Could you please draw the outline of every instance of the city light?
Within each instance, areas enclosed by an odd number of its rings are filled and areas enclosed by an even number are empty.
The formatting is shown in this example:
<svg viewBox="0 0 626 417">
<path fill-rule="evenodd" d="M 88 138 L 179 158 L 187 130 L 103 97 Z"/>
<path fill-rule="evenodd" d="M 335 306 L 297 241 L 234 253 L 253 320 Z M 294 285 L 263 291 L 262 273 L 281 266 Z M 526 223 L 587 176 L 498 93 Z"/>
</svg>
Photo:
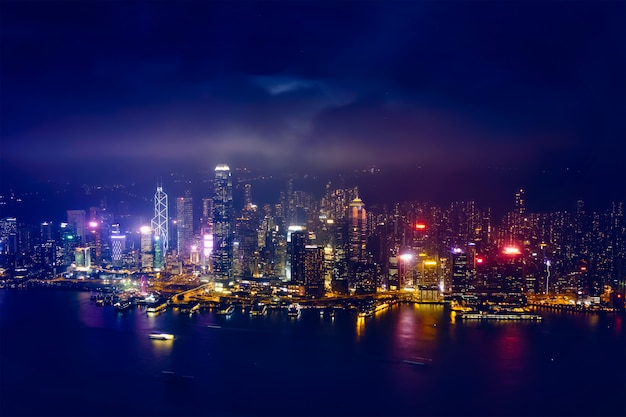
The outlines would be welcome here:
<svg viewBox="0 0 626 417">
<path fill-rule="evenodd" d="M 503 249 L 503 253 L 506 255 L 517 255 L 521 254 L 521 252 L 519 248 L 514 246 L 508 246 Z"/>
<path fill-rule="evenodd" d="M 423 223 L 417 223 L 415 226 L 416 229 L 419 230 L 424 230 L 426 227 L 427 226 Z"/>
<path fill-rule="evenodd" d="M 413 259 L 413 255 L 409 253 L 404 253 L 399 256 L 400 260 L 406 262 L 410 261 Z"/>
<path fill-rule="evenodd" d="M 479 257 L 480 258 L 476 258 L 476 263 L 479 264 L 480 264 L 484 263 L 484 259 Z"/>
</svg>

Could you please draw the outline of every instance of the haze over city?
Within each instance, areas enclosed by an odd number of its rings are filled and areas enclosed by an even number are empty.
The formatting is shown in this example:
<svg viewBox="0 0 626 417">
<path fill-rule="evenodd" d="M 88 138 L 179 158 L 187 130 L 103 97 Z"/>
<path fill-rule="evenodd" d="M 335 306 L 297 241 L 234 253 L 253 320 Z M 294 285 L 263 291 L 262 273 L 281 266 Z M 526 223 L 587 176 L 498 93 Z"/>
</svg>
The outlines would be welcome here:
<svg viewBox="0 0 626 417">
<path fill-rule="evenodd" d="M 509 196 L 519 186 L 527 188 L 531 200 L 602 200 L 602 204 L 623 196 L 625 187 L 625 74 L 624 6 L 623 2 L 241 2 L 5 2 L 2 15 L 1 163 L 3 188 L 51 179 L 76 182 L 153 181 L 174 171 L 189 174 L 210 171 L 218 162 L 270 172 L 296 171 L 329 174 L 376 166 L 391 174 L 388 180 L 414 197 L 468 198 L 468 194 Z"/>
</svg>

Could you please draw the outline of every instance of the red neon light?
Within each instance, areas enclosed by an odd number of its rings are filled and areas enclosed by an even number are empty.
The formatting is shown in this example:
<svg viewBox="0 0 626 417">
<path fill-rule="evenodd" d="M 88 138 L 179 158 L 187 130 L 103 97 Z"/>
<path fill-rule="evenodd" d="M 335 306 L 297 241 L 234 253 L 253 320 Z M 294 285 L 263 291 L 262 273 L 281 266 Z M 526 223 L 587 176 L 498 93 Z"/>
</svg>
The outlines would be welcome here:
<svg viewBox="0 0 626 417">
<path fill-rule="evenodd" d="M 425 229 L 426 227 L 426 225 L 422 223 L 417 223 L 415 226 L 416 229 L 421 230 Z"/>
<path fill-rule="evenodd" d="M 481 264 L 485 261 L 484 260 L 483 258 L 477 258 L 476 261 L 476 263 Z"/>
</svg>

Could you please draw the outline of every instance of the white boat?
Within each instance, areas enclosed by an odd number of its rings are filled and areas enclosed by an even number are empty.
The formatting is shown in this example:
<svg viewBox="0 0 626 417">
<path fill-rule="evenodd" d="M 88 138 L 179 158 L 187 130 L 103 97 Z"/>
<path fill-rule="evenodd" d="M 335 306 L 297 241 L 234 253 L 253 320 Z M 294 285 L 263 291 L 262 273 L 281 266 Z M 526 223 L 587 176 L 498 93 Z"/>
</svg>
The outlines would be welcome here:
<svg viewBox="0 0 626 417">
<path fill-rule="evenodd" d="M 161 340 L 173 340 L 174 338 L 174 334 L 156 332 L 152 332 L 149 336 L 150 339 Z"/>
<path fill-rule="evenodd" d="M 300 315 L 301 309 L 300 305 L 297 303 L 293 304 L 290 304 L 288 307 L 288 315 L 292 317 L 296 317 Z"/>
</svg>

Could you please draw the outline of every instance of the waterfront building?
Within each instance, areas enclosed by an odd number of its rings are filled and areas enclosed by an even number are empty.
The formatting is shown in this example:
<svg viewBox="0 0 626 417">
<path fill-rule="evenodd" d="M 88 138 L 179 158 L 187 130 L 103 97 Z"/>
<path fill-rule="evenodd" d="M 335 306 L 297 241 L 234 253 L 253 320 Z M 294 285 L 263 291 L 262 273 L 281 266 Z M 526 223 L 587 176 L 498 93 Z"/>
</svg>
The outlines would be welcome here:
<svg viewBox="0 0 626 417">
<path fill-rule="evenodd" d="M 212 256 L 213 260 L 213 271 L 216 281 L 224 283 L 228 283 L 232 277 L 233 247 L 233 241 L 232 224 L 234 215 L 233 200 L 233 189 L 231 171 L 228 165 L 220 164 L 215 169 L 213 207 L 213 241 L 214 243 Z"/>
<path fill-rule="evenodd" d="M 324 252 L 323 247 L 315 245 L 306 245 L 304 255 L 304 280 L 305 292 L 307 296 L 316 297 L 322 297 L 325 292 L 324 287 L 325 283 L 324 272 Z"/>
<path fill-rule="evenodd" d="M 461 248 L 454 248 L 452 251 L 452 295 L 462 295 L 470 291 L 470 286 L 467 255 Z"/>
<path fill-rule="evenodd" d="M 291 262 L 290 264 L 291 268 L 291 283 L 298 285 L 305 285 L 306 267 L 306 249 L 308 241 L 308 235 L 306 231 L 302 230 L 298 230 L 290 233 L 290 238 L 291 254 L 290 258 Z"/>
<path fill-rule="evenodd" d="M 91 269 L 91 252 L 89 247 L 79 247 L 75 249 L 74 256 L 74 269 L 77 271 L 86 272 Z"/>
</svg>

